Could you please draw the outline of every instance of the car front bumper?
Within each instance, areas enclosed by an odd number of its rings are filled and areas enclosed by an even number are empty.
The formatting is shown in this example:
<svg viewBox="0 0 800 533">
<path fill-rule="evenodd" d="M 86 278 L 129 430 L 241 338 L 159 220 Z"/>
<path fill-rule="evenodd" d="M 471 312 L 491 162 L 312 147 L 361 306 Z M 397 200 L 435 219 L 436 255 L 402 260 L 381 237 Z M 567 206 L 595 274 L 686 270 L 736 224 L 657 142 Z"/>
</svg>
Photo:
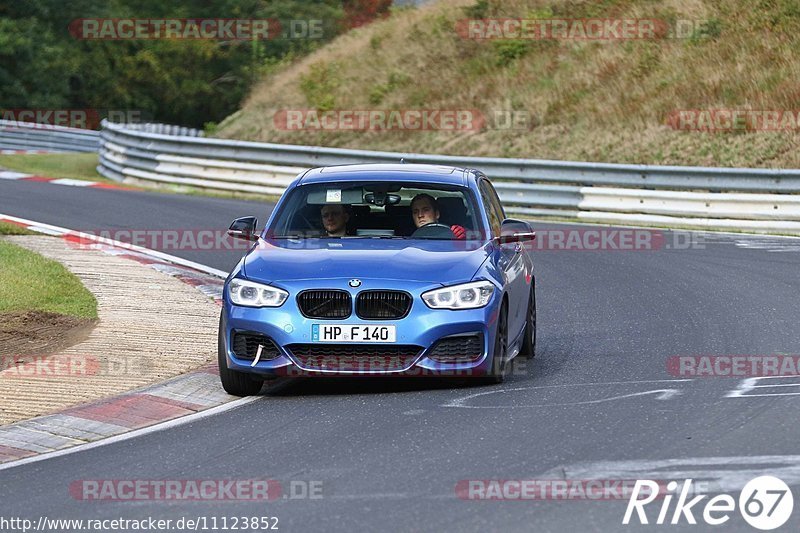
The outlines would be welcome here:
<svg viewBox="0 0 800 533">
<path fill-rule="evenodd" d="M 501 291 L 496 288 L 488 304 L 483 308 L 463 310 L 430 309 L 421 298 L 422 293 L 441 286 L 428 283 L 403 282 L 400 286 L 384 280 L 366 281 L 357 289 L 350 288 L 347 280 L 292 281 L 291 286 L 277 283 L 272 284 L 290 292 L 290 296 L 280 308 L 255 308 L 233 305 L 224 294 L 221 326 L 228 369 L 235 371 L 260 375 L 265 378 L 275 376 L 379 376 L 383 375 L 416 376 L 444 376 L 463 377 L 487 375 L 492 364 L 490 347 L 494 346 L 496 322 L 502 299 Z M 306 318 L 301 312 L 295 297 L 301 290 L 321 288 L 347 290 L 354 301 L 359 291 L 371 289 L 403 290 L 412 296 L 411 309 L 405 317 L 397 320 L 363 320 L 354 313 L 347 319 L 337 320 Z M 297 347 L 304 346 L 324 355 L 329 344 L 311 341 L 313 324 L 348 325 L 395 325 L 397 342 L 384 344 L 362 343 L 337 343 L 336 347 L 372 348 L 372 356 L 354 355 L 340 357 L 326 356 L 310 359 L 299 355 Z M 444 338 L 477 335 L 482 346 L 479 354 L 469 360 L 447 361 L 430 357 L 437 342 Z M 273 342 L 278 351 L 270 359 L 256 361 L 237 357 L 233 350 L 232 339 L 234 332 L 263 335 Z M 400 346 L 409 348 L 401 359 L 395 355 Z"/>
</svg>

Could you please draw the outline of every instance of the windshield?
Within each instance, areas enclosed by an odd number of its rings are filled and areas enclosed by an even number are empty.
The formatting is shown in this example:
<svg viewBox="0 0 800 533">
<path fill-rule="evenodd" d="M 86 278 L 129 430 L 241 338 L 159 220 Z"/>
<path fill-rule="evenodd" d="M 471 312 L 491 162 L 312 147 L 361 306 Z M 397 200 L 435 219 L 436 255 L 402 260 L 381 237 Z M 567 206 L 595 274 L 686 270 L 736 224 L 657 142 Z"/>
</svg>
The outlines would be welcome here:
<svg viewBox="0 0 800 533">
<path fill-rule="evenodd" d="M 468 189 L 461 187 L 392 182 L 335 182 L 299 186 L 291 191 L 267 233 L 273 238 L 380 238 L 448 240 L 465 238 L 469 235 L 476 235 L 482 229 L 473 196 Z"/>
</svg>

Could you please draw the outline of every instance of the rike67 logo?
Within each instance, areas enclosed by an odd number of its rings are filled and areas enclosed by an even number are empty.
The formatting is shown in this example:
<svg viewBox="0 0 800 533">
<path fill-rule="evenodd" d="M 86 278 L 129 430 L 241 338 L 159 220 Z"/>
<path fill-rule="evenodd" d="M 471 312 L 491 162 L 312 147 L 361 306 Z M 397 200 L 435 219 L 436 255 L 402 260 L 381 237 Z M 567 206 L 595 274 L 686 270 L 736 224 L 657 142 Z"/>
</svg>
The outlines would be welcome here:
<svg viewBox="0 0 800 533">
<path fill-rule="evenodd" d="M 701 513 L 702 519 L 707 525 L 718 526 L 727 523 L 737 508 L 737 500 L 729 494 L 719 494 L 711 498 L 702 505 L 698 505 L 709 495 L 701 494 L 689 499 L 692 492 L 692 479 L 685 479 L 678 495 L 678 483 L 673 480 L 666 485 L 666 494 L 659 492 L 659 483 L 649 480 L 637 480 L 627 506 L 622 523 L 626 525 L 631 523 L 634 513 L 640 524 L 650 524 L 645 508 L 663 494 L 663 498 L 655 524 L 680 524 L 684 519 L 687 524 L 698 524 L 694 513 Z M 790 518 L 793 508 L 793 496 L 789 487 L 781 479 L 771 476 L 760 476 L 749 481 L 741 491 L 738 497 L 738 509 L 743 519 L 753 527 L 762 530 L 773 530 L 785 524 Z M 678 496 L 677 501 L 669 517 L 674 495 Z"/>
</svg>

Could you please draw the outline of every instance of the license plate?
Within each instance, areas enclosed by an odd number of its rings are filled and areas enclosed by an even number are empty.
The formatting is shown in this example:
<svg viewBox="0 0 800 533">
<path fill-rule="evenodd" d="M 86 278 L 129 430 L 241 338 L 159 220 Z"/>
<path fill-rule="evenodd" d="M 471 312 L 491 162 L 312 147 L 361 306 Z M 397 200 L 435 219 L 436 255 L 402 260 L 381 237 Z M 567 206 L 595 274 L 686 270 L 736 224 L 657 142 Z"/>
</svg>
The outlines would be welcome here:
<svg viewBox="0 0 800 533">
<path fill-rule="evenodd" d="M 357 325 L 339 324 L 335 325 L 321 324 L 312 324 L 312 342 L 333 342 L 396 343 L 396 327 L 392 325 Z"/>
</svg>

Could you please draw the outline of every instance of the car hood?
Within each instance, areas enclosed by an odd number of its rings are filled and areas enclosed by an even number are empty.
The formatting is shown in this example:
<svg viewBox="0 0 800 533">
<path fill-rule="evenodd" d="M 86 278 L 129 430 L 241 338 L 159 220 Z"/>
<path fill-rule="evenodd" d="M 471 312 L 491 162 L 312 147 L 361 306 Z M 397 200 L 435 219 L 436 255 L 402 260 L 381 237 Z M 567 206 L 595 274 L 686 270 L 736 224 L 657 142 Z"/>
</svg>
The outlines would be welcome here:
<svg viewBox="0 0 800 533">
<path fill-rule="evenodd" d="M 260 240 L 258 244 L 244 259 L 243 274 L 247 279 L 264 282 L 312 279 L 348 278 L 419 281 L 445 284 L 470 280 L 488 257 L 491 248 L 483 243 L 468 243 L 464 241 L 434 240 L 346 239 L 310 239 L 302 241 L 287 239 Z"/>
</svg>

